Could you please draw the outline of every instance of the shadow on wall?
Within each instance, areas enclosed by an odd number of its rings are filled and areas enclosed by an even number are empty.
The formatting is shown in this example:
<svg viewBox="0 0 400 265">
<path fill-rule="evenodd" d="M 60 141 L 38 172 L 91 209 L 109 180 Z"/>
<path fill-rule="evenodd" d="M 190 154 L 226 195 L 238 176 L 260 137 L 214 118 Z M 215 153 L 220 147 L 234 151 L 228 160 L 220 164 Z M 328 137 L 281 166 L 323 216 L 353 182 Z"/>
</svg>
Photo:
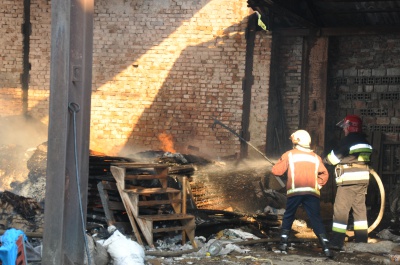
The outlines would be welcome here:
<svg viewBox="0 0 400 265">
<path fill-rule="evenodd" d="M 213 117 L 227 121 L 227 125 L 231 126 L 235 131 L 239 132 L 241 121 L 243 97 L 241 88 L 244 71 L 240 64 L 244 64 L 244 53 L 245 41 L 243 35 L 237 33 L 239 25 L 234 25 L 225 29 L 223 36 L 219 37 L 195 46 L 189 46 L 182 50 L 179 57 L 172 64 L 168 73 L 151 103 L 148 107 L 144 108 L 131 133 L 125 146 L 121 149 L 120 154 L 126 154 L 137 152 L 137 148 L 143 139 L 147 139 L 147 148 L 158 149 L 162 144 L 158 137 L 163 134 L 170 135 L 173 146 L 177 152 L 186 152 L 191 146 L 198 147 L 200 152 L 206 155 L 212 155 L 215 160 L 220 150 L 229 150 L 232 155 L 237 151 L 240 143 L 238 139 L 220 126 L 213 128 Z M 243 49 L 239 48 L 234 53 L 231 49 L 233 39 L 237 45 L 243 45 Z M 132 103 L 130 112 L 134 113 L 136 106 Z"/>
<path fill-rule="evenodd" d="M 133 1 L 113 0 L 109 1 L 96 1 L 94 28 L 93 65 L 93 82 L 91 128 L 91 149 L 113 155 L 118 154 L 129 154 L 148 149 L 158 149 L 162 144 L 158 137 L 163 133 L 171 135 L 177 151 L 181 152 L 191 145 L 216 155 L 221 149 L 226 153 L 233 153 L 239 145 L 239 140 L 223 129 L 219 128 L 212 129 L 213 117 L 222 118 L 233 129 L 238 131 L 240 127 L 242 98 L 242 81 L 244 69 L 245 45 L 244 31 L 246 20 L 240 21 L 248 12 L 247 4 L 237 1 L 190 1 L 180 3 L 178 7 L 175 1 Z M 228 18 L 222 25 L 203 18 L 212 18 L 217 9 L 228 2 L 231 8 L 227 10 Z M 8 136 L 8 142 L 25 139 L 24 143 L 29 145 L 37 132 L 29 133 L 20 125 L 17 135 Z M 169 9 L 173 11 L 168 17 L 159 15 Z M 119 19 L 104 19 L 115 15 Z M 133 27 L 134 33 L 125 30 Z M 28 113 L 35 113 L 35 106 Z M 24 133 L 30 134 L 32 138 L 25 137 Z M 34 77 L 34 67 L 31 73 Z"/>
<path fill-rule="evenodd" d="M 92 117 L 91 115 L 91 149 L 113 155 L 126 155 L 150 149 L 158 149 L 162 145 L 157 136 L 163 133 L 171 135 L 177 151 L 182 152 L 189 144 L 215 153 L 213 149 L 236 150 L 240 142 L 219 128 L 211 129 L 213 115 L 219 119 L 223 113 L 225 121 L 236 130 L 240 128 L 242 97 L 241 91 L 244 68 L 245 46 L 244 30 L 247 23 L 248 7 L 241 1 L 185 1 L 178 4 L 174 1 L 145 1 L 125 2 L 114 0 L 106 2 L 97 2 L 94 26 Z M 222 7 L 227 15 L 226 21 L 220 19 L 221 14 L 214 15 Z M 105 19 L 101 16 L 118 16 L 115 20 Z M 230 8 L 225 9 L 223 4 L 229 4 Z M 212 142 L 215 146 L 203 145 Z M 125 30 L 135 27 L 133 32 Z"/>
</svg>

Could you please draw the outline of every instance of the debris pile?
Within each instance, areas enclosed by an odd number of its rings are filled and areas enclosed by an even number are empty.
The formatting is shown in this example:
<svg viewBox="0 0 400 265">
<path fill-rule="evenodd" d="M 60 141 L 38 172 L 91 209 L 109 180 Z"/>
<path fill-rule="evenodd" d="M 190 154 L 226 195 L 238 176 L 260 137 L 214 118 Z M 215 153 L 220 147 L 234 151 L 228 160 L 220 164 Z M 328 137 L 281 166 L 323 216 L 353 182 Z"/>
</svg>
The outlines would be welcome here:
<svg viewBox="0 0 400 265">
<path fill-rule="evenodd" d="M 122 157 L 117 157 L 91 152 L 89 163 L 89 175 L 87 217 L 87 229 L 93 249 L 101 250 L 100 242 L 104 243 L 114 235 L 106 230 L 113 224 L 124 238 L 133 237 L 132 228 L 118 192 L 115 188 L 115 180 L 110 170 L 112 164 L 130 162 L 168 164 L 168 186 L 182 189 L 179 180 L 182 176 L 188 177 L 189 183 L 187 203 L 187 212 L 195 216 L 197 249 L 193 249 L 190 243 L 182 243 L 181 235 L 173 232 L 164 233 L 155 238 L 156 249 L 150 249 L 147 245 L 143 248 L 146 258 L 156 257 L 158 252 L 165 256 L 166 252 L 177 251 L 182 255 L 183 250 L 189 257 L 203 257 L 208 255 L 212 257 L 223 256 L 231 252 L 245 254 L 248 250 L 242 242 L 264 240 L 259 242 L 277 243 L 272 240 L 279 235 L 279 229 L 286 202 L 284 191 L 274 189 L 274 178 L 270 176 L 271 165 L 266 160 L 254 161 L 239 161 L 235 159 L 219 161 L 214 161 L 190 154 L 183 154 L 160 151 L 146 151 Z M 26 151 L 16 146 L 3 147 L 2 151 L 10 153 L 10 149 L 17 152 L 11 152 L 20 163 L 5 162 L 6 155 L 0 153 L 2 167 L 0 174 L 14 180 L 1 183 L 11 189 L 0 194 L 0 228 L 5 230 L 12 227 L 28 232 L 35 232 L 39 234 L 43 232 L 43 214 L 46 177 L 47 143 L 42 143 L 37 148 Z M 314 235 L 307 225 L 307 217 L 301 207 L 296 217 L 300 219 L 293 224 L 297 232 L 296 237 L 312 242 Z M 393 195 L 389 198 L 394 220 L 398 220 L 398 196 Z M 382 239 L 397 242 L 399 231 L 393 228 L 386 233 L 381 233 Z M 102 198 L 105 194 L 114 206 L 112 221 L 105 210 Z M 326 205 L 320 214 L 331 219 L 332 212 L 326 210 L 333 205 Z M 152 187 L 160 184 L 156 183 L 143 181 L 143 186 Z M 26 164 L 26 169 L 20 170 L 15 169 L 21 162 Z M 241 232 L 250 234 L 251 239 L 238 236 Z M 106 256 L 110 259 L 109 252 Z"/>
<path fill-rule="evenodd" d="M 0 226 L 2 230 L 13 228 L 21 230 L 27 232 L 35 232 L 39 234 L 43 233 L 44 214 L 44 210 L 42 207 L 36 200 L 17 195 L 8 191 L 4 191 L 4 192 L 0 194 L 0 207 L 1 211 L 0 216 Z"/>
</svg>

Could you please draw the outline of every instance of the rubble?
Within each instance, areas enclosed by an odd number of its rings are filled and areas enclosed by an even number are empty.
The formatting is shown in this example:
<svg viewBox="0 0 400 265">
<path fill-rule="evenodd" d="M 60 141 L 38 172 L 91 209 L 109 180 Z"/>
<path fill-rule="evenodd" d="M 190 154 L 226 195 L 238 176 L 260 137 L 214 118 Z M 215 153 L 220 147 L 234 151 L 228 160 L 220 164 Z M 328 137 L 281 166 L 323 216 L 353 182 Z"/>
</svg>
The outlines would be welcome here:
<svg viewBox="0 0 400 265">
<path fill-rule="evenodd" d="M 319 255 L 320 250 L 313 232 L 309 227 L 306 213 L 300 207 L 293 227 L 294 231 L 293 246 L 288 254 L 275 253 L 279 229 L 286 202 L 286 197 L 284 191 L 273 189 L 272 179 L 269 175 L 271 166 L 266 160 L 238 162 L 235 158 L 221 161 L 214 161 L 190 154 L 182 154 L 160 151 L 148 151 L 122 157 L 114 157 L 92 152 L 89 161 L 89 183 L 87 213 L 87 229 L 94 258 L 111 259 L 110 253 L 105 254 L 99 243 L 112 237 L 107 231 L 108 223 L 98 189 L 98 183 L 103 181 L 111 183 L 115 181 L 110 172 L 110 166 L 117 162 L 139 162 L 169 164 L 169 184 L 180 189 L 179 177 L 187 176 L 189 181 L 188 207 L 187 212 L 196 216 L 196 240 L 198 248 L 193 248 L 189 242 L 182 245 L 181 235 L 171 232 L 162 234 L 155 239 L 156 250 L 152 250 L 144 245 L 144 259 L 147 264 L 219 264 L 224 261 L 233 264 L 255 263 L 291 264 L 295 261 L 326 263 L 325 257 Z M 9 182 L 9 191 L 3 192 L 0 201 L 1 208 L 0 223 L 2 229 L 13 227 L 28 232 L 40 234 L 43 232 L 43 215 L 47 151 L 47 144 L 43 143 L 33 149 L 25 150 L 16 146 L 3 147 L 4 151 L 19 150 L 15 156 L 26 163 L 26 169 L 17 172 L 12 168 L 17 164 L 8 164 L 1 160 L 4 166 L 2 174 L 25 176 Z M 381 264 L 396 256 L 392 250 L 398 246 L 399 230 L 394 223 L 383 223 L 370 237 L 378 237 L 377 241 L 363 246 L 352 243 L 349 236 L 348 249 L 335 255 L 340 264 L 361 264 L 350 257 L 356 253 L 363 253 L 363 260 Z M 126 213 L 122 210 L 114 213 L 119 223 L 127 222 L 127 227 L 118 227 L 118 232 L 132 239 L 132 233 Z M 328 226 L 332 216 L 332 203 L 322 203 L 322 215 Z M 215 255 L 209 248 L 214 242 L 218 242 L 220 249 Z M 114 203 L 121 202 L 118 193 L 109 193 Z M 397 196 L 392 196 L 392 208 L 397 209 Z M 237 235 L 238 231 L 246 235 L 243 239 Z M 375 253 L 374 259 L 367 253 Z M 146 183 L 150 186 L 158 183 Z M 36 241 L 34 245 L 38 245 L 41 241 Z M 379 250 L 386 247 L 388 251 Z"/>
</svg>

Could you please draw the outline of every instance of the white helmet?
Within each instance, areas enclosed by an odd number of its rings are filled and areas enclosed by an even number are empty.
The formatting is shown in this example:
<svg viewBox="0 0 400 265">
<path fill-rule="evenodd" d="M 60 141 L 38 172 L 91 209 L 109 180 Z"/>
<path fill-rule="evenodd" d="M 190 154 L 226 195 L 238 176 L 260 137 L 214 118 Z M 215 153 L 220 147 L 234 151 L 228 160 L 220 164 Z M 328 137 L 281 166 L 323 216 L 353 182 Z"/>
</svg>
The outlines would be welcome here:
<svg viewBox="0 0 400 265">
<path fill-rule="evenodd" d="M 311 138 L 308 132 L 304 130 L 298 130 L 292 134 L 290 138 L 292 142 L 294 145 L 298 145 L 306 148 L 310 148 Z"/>
</svg>

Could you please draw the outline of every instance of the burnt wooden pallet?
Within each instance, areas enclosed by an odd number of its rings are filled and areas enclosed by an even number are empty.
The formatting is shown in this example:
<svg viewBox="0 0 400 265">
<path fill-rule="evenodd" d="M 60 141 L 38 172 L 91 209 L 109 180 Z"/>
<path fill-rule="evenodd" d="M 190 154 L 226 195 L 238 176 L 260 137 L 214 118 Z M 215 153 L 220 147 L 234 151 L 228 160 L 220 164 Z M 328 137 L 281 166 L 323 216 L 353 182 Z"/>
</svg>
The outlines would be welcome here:
<svg viewBox="0 0 400 265">
<path fill-rule="evenodd" d="M 118 189 L 123 200 L 125 208 L 130 216 L 130 220 L 137 224 L 150 247 L 154 247 L 153 237 L 155 233 L 178 231 L 182 231 L 182 243 L 184 243 L 186 235 L 191 241 L 193 246 L 196 247 L 194 239 L 195 233 L 195 217 L 186 213 L 186 176 L 184 178 L 182 189 L 185 193 L 178 189 L 167 187 L 168 165 L 162 164 L 126 163 L 118 163 L 110 167 L 111 171 L 116 181 Z M 144 207 L 155 207 L 168 204 L 173 209 L 174 213 L 164 214 L 160 214 L 142 215 L 140 209 Z M 159 180 L 160 187 L 127 187 L 126 180 L 141 180 Z M 169 222 L 171 226 L 160 226 L 159 222 Z M 158 195 L 164 196 L 162 199 Z M 144 168 L 148 171 L 143 171 Z"/>
<path fill-rule="evenodd" d="M 98 191 L 102 204 L 102 206 L 106 220 L 108 226 L 113 225 L 117 227 L 118 229 L 122 229 L 122 231 L 126 231 L 130 230 L 131 226 L 129 222 L 118 220 L 117 216 L 122 215 L 126 210 L 121 199 L 115 182 L 104 181 L 100 181 L 97 185 Z M 113 194 L 118 193 L 118 198 Z"/>
</svg>

